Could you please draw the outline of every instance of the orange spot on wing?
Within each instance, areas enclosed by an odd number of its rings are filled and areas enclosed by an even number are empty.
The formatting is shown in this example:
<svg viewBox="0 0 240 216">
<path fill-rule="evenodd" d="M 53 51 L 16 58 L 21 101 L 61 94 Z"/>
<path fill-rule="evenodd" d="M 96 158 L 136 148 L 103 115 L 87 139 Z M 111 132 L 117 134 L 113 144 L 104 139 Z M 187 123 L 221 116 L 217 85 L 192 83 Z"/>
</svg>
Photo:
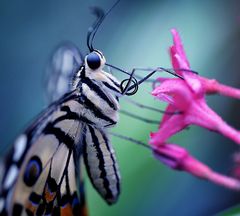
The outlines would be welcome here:
<svg viewBox="0 0 240 216">
<path fill-rule="evenodd" d="M 45 189 L 44 193 L 44 197 L 47 203 L 48 201 L 48 203 L 54 200 L 56 196 L 56 192 L 50 192 L 48 186 L 46 186 Z"/>
<path fill-rule="evenodd" d="M 73 215 L 72 208 L 70 204 L 65 205 L 67 206 L 61 207 L 61 215 L 66 216 L 72 216 Z"/>
<path fill-rule="evenodd" d="M 31 212 L 35 215 L 35 214 L 37 210 L 38 205 L 34 205 L 30 202 L 28 202 L 25 206 L 26 209 Z"/>
</svg>

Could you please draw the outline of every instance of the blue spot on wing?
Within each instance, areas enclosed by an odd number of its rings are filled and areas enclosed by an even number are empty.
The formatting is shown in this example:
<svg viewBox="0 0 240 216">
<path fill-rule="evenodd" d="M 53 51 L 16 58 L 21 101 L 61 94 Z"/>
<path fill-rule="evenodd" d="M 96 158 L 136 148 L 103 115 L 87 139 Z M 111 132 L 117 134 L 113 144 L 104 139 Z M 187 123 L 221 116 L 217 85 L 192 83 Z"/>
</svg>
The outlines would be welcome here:
<svg viewBox="0 0 240 216">
<path fill-rule="evenodd" d="M 42 165 L 41 161 L 38 156 L 33 156 L 29 161 L 24 172 L 24 176 L 23 179 L 25 184 L 30 187 L 33 186 L 36 182 L 42 171 Z"/>
</svg>

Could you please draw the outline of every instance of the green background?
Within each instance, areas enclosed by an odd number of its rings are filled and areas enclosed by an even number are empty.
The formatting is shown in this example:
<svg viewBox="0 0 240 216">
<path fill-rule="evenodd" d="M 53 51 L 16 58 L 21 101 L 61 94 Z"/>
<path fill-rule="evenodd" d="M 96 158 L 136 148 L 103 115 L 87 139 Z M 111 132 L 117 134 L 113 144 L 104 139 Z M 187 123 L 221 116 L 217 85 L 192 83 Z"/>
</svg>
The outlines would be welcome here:
<svg viewBox="0 0 240 216">
<path fill-rule="evenodd" d="M 217 79 L 226 84 L 236 87 L 240 87 L 240 4 L 239 0 L 221 1 L 192 1 L 188 0 L 168 1 L 123 1 L 110 13 L 97 34 L 94 45 L 97 49 L 102 50 L 108 62 L 124 69 L 129 70 L 134 67 L 171 67 L 168 54 L 168 48 L 172 41 L 170 29 L 174 27 L 178 29 L 181 35 L 185 49 L 193 70 L 198 71 L 201 75 Z M 49 57 L 56 45 L 65 40 L 72 41 L 77 44 L 83 53 L 87 53 L 86 40 L 87 30 L 94 20 L 88 9 L 92 5 L 97 5 L 107 10 L 115 2 L 109 0 L 89 1 L 72 0 L 68 1 L 60 0 L 39 1 L 31 0 L 14 1 L 0 0 L 0 96 L 1 100 L 0 113 L 0 151 L 2 156 L 10 146 L 14 139 L 34 116 L 38 114 L 46 105 L 44 98 L 43 76 Z M 110 207 L 98 195 L 87 179 L 86 190 L 89 210 L 92 216 L 113 215 L 212 215 L 240 202 L 240 194 L 195 178 L 187 174 L 169 169 L 153 158 L 150 152 L 143 148 L 113 137 L 112 142 L 115 149 L 120 167 L 122 179 L 122 193 L 117 204 Z M 227 174 L 231 174 L 233 152 L 238 150 L 237 145 L 222 136 L 197 127 L 192 128 L 176 136 L 171 141 L 187 148 L 192 154 L 218 171 Z M 229 123 L 239 129 L 240 109 L 239 101 L 221 96 L 211 96 L 207 98 L 209 105 Z M 119 124 L 114 131 L 143 141 L 147 143 L 150 131 L 156 131 L 158 127 L 121 115 Z M 153 99 L 150 95 L 152 86 L 145 84 L 134 97 L 137 101 L 163 109 L 165 105 Z M 161 115 L 146 110 L 142 110 L 121 100 L 121 107 L 148 118 L 160 121 Z M 115 75 L 122 79 L 116 71 Z M 139 71 L 140 75 L 146 74 Z"/>
</svg>

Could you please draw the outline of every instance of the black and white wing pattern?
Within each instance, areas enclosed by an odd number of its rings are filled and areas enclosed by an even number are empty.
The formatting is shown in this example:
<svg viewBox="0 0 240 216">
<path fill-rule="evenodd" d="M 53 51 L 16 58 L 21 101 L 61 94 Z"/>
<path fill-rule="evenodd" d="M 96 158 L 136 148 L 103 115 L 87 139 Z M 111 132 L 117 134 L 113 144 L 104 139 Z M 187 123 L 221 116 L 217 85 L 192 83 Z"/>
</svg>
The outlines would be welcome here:
<svg viewBox="0 0 240 216">
<path fill-rule="evenodd" d="M 115 155 L 107 134 L 107 128 L 117 125 L 119 105 L 118 97 L 121 92 L 120 84 L 117 79 L 102 70 L 106 60 L 100 51 L 94 51 L 85 58 L 84 63 L 77 72 L 72 86 L 73 90 L 66 93 L 39 115 L 30 127 L 17 138 L 13 148 L 6 160 L 0 191 L 0 215 L 81 215 L 86 216 L 87 212 L 85 202 L 83 180 L 81 176 L 82 154 L 89 178 L 95 188 L 108 204 L 112 204 L 117 201 L 120 193 L 120 176 Z M 52 91 L 60 94 L 57 89 Z"/>
<path fill-rule="evenodd" d="M 45 91 L 48 102 L 51 103 L 57 100 L 61 97 L 66 93 L 72 91 L 72 84 L 74 77 L 76 73 L 80 68 L 84 60 L 82 55 L 78 48 L 73 43 L 69 42 L 64 42 L 59 45 L 53 53 L 48 64 L 47 71 L 44 82 Z"/>
<path fill-rule="evenodd" d="M 99 193 L 106 201 L 110 205 L 116 202 L 118 198 L 120 191 L 120 175 L 116 158 L 115 154 L 108 137 L 107 133 L 103 129 L 99 129 L 94 127 L 88 124 L 84 129 L 83 142 L 83 154 L 84 160 L 88 175 L 92 183 L 95 188 Z"/>
<path fill-rule="evenodd" d="M 53 104 L 44 112 L 40 116 L 26 131 L 17 138 L 13 149 L 7 159 L 3 179 L 1 183 L 2 186 L 0 199 L 1 215 L 87 215 L 85 205 L 83 188 L 81 176 L 79 174 L 79 157 L 82 151 L 82 139 L 83 131 L 86 125 L 79 115 L 81 107 L 75 99 L 77 92 L 73 92 L 58 101 L 58 102 Z"/>
</svg>

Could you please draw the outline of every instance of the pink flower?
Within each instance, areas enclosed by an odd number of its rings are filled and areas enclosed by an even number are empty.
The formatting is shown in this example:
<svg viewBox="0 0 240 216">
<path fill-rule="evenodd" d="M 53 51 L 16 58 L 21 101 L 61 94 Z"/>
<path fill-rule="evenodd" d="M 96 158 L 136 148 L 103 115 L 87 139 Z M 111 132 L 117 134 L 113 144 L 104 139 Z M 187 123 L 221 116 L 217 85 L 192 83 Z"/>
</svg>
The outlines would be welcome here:
<svg viewBox="0 0 240 216">
<path fill-rule="evenodd" d="M 178 69 L 186 69 L 191 71 L 190 66 L 190 65 L 187 58 L 179 35 L 175 28 L 171 30 L 173 37 L 174 45 L 170 47 L 169 51 L 173 67 L 179 75 L 183 76 L 186 81 L 193 90 L 198 91 L 204 91 L 204 93 L 209 94 L 216 94 L 216 93 L 240 99 L 240 90 L 235 88 L 230 87 L 219 83 L 214 79 L 208 79 L 204 77 L 198 76 L 197 77 L 194 73 L 186 72 L 183 71 Z M 196 82 L 194 78 L 197 78 L 201 83 L 201 88 L 199 84 L 200 83 L 194 83 Z"/>
<path fill-rule="evenodd" d="M 169 138 L 180 131 L 191 125 L 197 125 L 206 129 L 217 132 L 231 139 L 238 144 L 240 144 L 240 132 L 230 126 L 216 113 L 208 106 L 205 99 L 205 95 L 216 93 L 237 98 L 240 98 L 240 90 L 220 84 L 215 80 L 210 80 L 200 76 L 192 72 L 178 33 L 174 28 L 172 32 L 174 44 L 170 48 L 170 55 L 173 67 L 177 74 L 183 77 L 183 79 L 177 78 L 158 78 L 160 85 L 155 88 L 152 93 L 153 96 L 160 100 L 168 103 L 166 110 L 159 127 L 158 131 L 150 135 L 150 143 L 155 151 L 155 153 L 162 162 L 175 169 L 187 171 L 196 176 L 207 179 L 230 188 L 240 189 L 240 182 L 229 177 L 223 176 L 214 172 L 209 168 L 189 155 L 187 151 L 173 144 L 167 144 Z M 169 115 L 169 112 L 174 112 L 177 114 Z"/>
<path fill-rule="evenodd" d="M 174 144 L 164 144 L 155 149 L 154 151 L 155 157 L 165 164 L 173 169 L 183 171 L 185 171 L 199 178 L 205 179 L 226 187 L 231 189 L 240 190 L 240 181 L 234 178 L 233 178 L 219 174 L 218 173 L 213 171 L 207 166 L 196 159 L 188 153 L 185 149 Z"/>
</svg>

